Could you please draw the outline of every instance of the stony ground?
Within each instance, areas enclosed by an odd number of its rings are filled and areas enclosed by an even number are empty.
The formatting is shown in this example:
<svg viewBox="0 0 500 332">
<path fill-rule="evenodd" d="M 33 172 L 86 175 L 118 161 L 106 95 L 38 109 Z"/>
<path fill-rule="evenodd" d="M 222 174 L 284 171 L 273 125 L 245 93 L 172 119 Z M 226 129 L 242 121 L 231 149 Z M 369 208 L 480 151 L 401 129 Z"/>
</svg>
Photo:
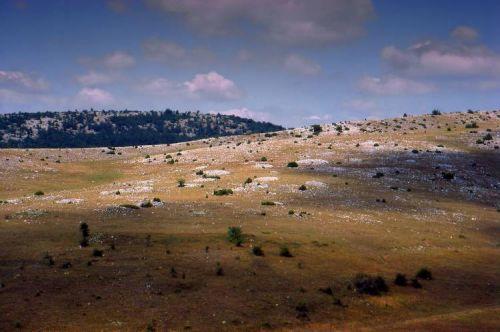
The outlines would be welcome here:
<svg viewBox="0 0 500 332">
<path fill-rule="evenodd" d="M 500 191 L 500 111 L 402 117 L 380 121 L 345 122 L 263 135 L 237 136 L 178 144 L 119 148 L 0 150 L 0 330 L 212 330 L 384 330 L 491 331 L 500 330 Z M 358 273 L 382 277 L 389 289 L 377 295 L 365 294 L 354 278 Z M 228 227 L 241 227 L 243 242 L 239 246 L 227 240 Z M 89 226 L 88 246 L 80 247 L 82 222 Z M 394 285 L 396 273 L 407 275 L 408 286 Z M 432 281 L 414 277 L 424 267 L 432 273 Z M 254 247 L 262 248 L 263 256 L 254 255 Z M 285 246 L 292 257 L 282 256 Z"/>
</svg>

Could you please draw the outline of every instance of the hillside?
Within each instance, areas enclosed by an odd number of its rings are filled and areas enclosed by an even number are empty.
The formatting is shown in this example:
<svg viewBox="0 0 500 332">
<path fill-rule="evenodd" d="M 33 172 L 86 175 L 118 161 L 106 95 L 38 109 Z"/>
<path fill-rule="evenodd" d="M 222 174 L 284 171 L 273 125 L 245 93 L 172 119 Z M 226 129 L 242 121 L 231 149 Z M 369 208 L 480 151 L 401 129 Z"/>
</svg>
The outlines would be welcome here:
<svg viewBox="0 0 500 332">
<path fill-rule="evenodd" d="M 203 139 L 167 145 L 77 149 L 0 149 L 0 331 L 19 327 L 31 330 L 130 330 L 257 331 L 262 330 L 355 331 L 499 331 L 500 325 L 500 111 L 473 111 L 366 121 L 351 121 L 280 131 L 275 134 L 255 134 Z"/>
<path fill-rule="evenodd" d="M 211 137 L 267 132 L 281 130 L 283 127 L 264 122 L 260 122 L 230 115 L 210 114 L 205 114 L 198 112 L 181 112 L 168 110 L 143 112 L 135 111 L 92 111 L 49 112 L 0 114 L 0 148 L 55 147 L 88 147 L 111 146 L 125 146 L 173 143 Z"/>
</svg>

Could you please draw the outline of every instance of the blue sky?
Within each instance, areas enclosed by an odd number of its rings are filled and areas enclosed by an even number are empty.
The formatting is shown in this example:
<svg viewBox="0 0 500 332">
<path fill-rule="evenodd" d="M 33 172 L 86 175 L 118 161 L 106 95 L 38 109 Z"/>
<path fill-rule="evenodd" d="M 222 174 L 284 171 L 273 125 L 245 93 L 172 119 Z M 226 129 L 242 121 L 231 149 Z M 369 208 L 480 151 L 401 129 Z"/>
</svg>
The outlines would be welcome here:
<svg viewBox="0 0 500 332">
<path fill-rule="evenodd" d="M 24 1 L 7 0 L 0 2 L 0 112 L 88 109 L 161 109 L 196 110 L 240 115 L 291 126 L 348 119 L 380 118 L 409 113 L 424 113 L 436 108 L 446 111 L 499 108 L 500 89 L 500 1 L 462 1 L 278 0 L 216 0 L 208 1 L 196 0 Z"/>
</svg>

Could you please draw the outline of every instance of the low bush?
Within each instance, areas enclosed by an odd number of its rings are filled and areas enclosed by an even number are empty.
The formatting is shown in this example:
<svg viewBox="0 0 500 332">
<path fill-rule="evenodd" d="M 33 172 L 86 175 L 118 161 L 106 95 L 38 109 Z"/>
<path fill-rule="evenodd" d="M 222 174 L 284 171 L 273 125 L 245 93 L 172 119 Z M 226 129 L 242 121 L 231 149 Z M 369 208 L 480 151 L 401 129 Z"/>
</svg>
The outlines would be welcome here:
<svg viewBox="0 0 500 332">
<path fill-rule="evenodd" d="M 275 202 L 271 201 L 263 201 L 262 200 L 261 205 L 266 206 L 275 206 L 276 204 Z"/>
<path fill-rule="evenodd" d="M 216 266 L 216 275 L 219 276 L 223 276 L 224 274 L 223 268 L 222 267 L 219 261 L 218 263 L 217 261 Z"/>
<path fill-rule="evenodd" d="M 455 176 L 453 172 L 442 172 L 442 175 L 443 179 L 447 180 L 451 180 L 454 179 L 454 175 Z"/>
<path fill-rule="evenodd" d="M 44 194 L 44 192 L 42 191 L 38 191 L 34 192 L 34 195 L 37 196 L 43 196 Z"/>
<path fill-rule="evenodd" d="M 365 274 L 360 273 L 355 276 L 353 282 L 355 288 L 357 292 L 361 294 L 376 295 L 382 295 L 380 294 L 388 292 L 388 287 L 385 281 L 382 277 L 378 276 L 372 276 Z"/>
<path fill-rule="evenodd" d="M 293 161 L 291 163 L 290 161 L 287 165 L 287 167 L 291 168 L 295 168 L 299 166 L 297 162 Z"/>
<path fill-rule="evenodd" d="M 227 237 L 228 240 L 233 243 L 240 247 L 243 242 L 243 236 L 241 228 L 237 226 L 232 226 L 228 228 Z"/>
<path fill-rule="evenodd" d="M 233 193 L 232 189 L 217 189 L 219 190 L 214 190 L 214 195 L 217 196 L 232 195 Z"/>
<path fill-rule="evenodd" d="M 307 190 L 307 188 L 304 184 L 302 185 L 298 188 L 298 190 L 303 191 Z"/>
<path fill-rule="evenodd" d="M 432 280 L 433 278 L 431 271 L 427 268 L 423 267 L 416 273 L 415 277 L 419 279 L 428 280 Z"/>
<path fill-rule="evenodd" d="M 280 247 L 280 250 L 279 255 L 283 257 L 293 257 L 293 256 L 290 251 L 288 247 L 287 246 L 284 246 Z"/>
<path fill-rule="evenodd" d="M 256 256 L 264 256 L 264 253 L 261 247 L 259 246 L 254 246 L 252 249 L 252 253 Z"/>
<path fill-rule="evenodd" d="M 408 282 L 406 276 L 404 274 L 398 273 L 397 274 L 395 278 L 394 283 L 394 284 L 400 286 L 407 286 Z"/>
</svg>

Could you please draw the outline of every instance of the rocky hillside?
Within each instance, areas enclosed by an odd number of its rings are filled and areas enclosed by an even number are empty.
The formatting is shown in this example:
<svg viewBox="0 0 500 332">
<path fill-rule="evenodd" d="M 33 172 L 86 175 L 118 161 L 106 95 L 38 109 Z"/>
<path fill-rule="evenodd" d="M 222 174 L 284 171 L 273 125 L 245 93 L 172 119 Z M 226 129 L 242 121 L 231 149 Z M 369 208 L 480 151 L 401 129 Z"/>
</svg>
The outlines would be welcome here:
<svg viewBox="0 0 500 332">
<path fill-rule="evenodd" d="M 142 145 L 172 143 L 204 138 L 221 136 L 267 132 L 282 130 L 282 127 L 266 122 L 260 122 L 231 115 L 205 114 L 199 112 L 183 112 L 167 110 L 142 112 L 138 111 L 91 111 L 16 113 L 0 115 L 0 148 L 57 147 L 82 147 Z"/>
</svg>

